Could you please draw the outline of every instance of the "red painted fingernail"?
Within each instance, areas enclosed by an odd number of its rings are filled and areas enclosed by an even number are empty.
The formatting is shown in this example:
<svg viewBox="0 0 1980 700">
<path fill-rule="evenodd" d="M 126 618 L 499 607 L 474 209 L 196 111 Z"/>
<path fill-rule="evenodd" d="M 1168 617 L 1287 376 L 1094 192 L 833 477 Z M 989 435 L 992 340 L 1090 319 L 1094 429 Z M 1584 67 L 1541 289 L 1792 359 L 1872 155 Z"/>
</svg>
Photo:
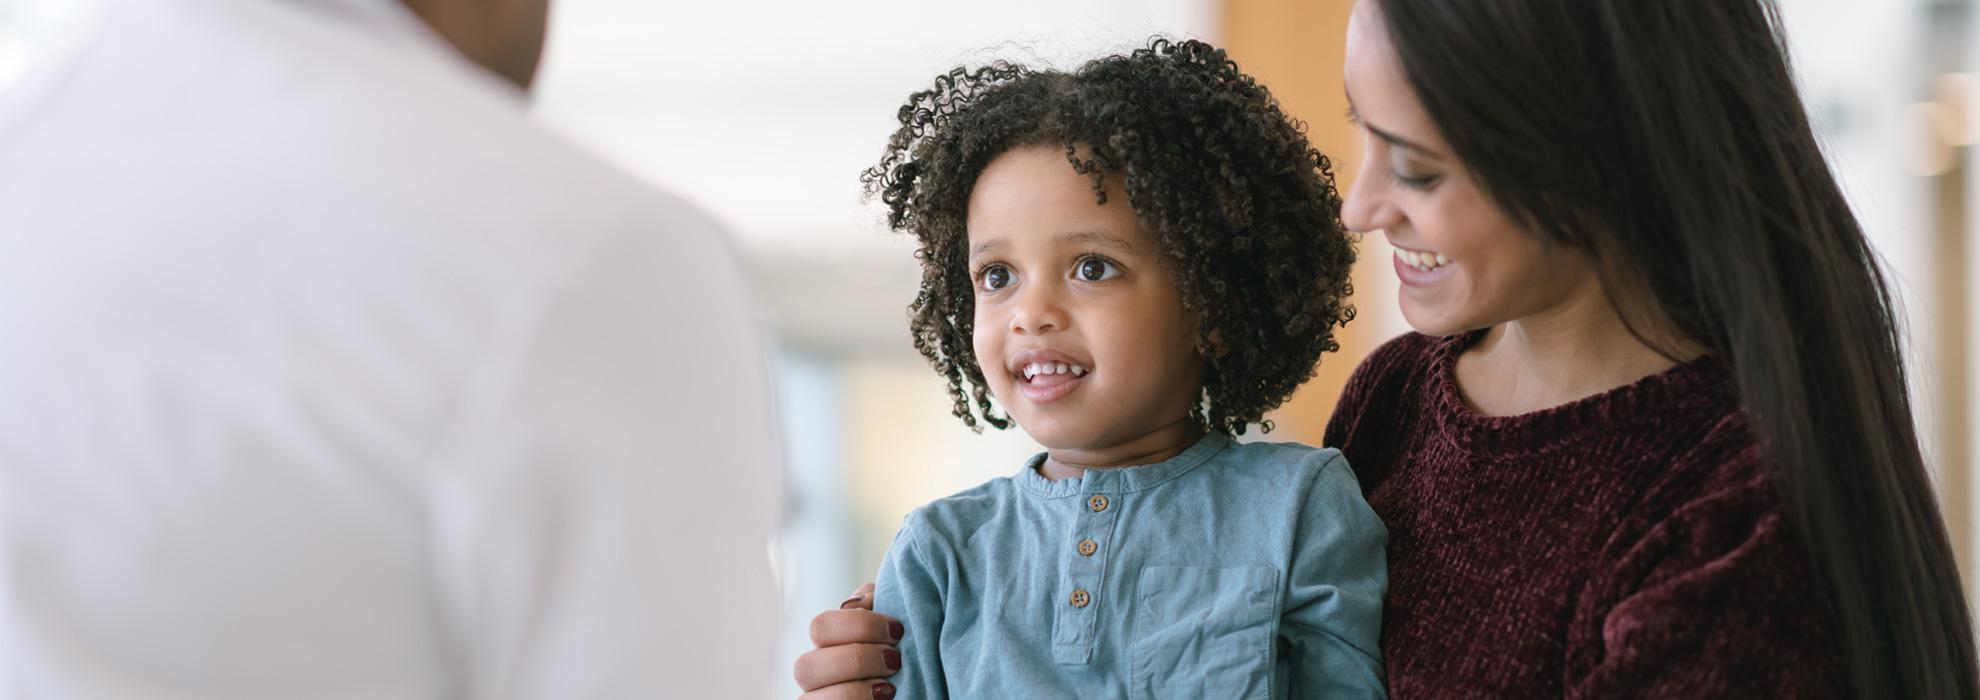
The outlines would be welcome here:
<svg viewBox="0 0 1980 700">
<path fill-rule="evenodd" d="M 840 604 L 839 609 L 848 609 L 853 607 L 857 603 L 863 600 L 864 596 L 862 595 L 856 595 L 848 598 Z"/>
<path fill-rule="evenodd" d="M 901 658 L 899 652 L 893 649 L 888 649 L 883 651 L 883 658 L 886 665 L 890 670 L 898 671 L 901 667 Z"/>
<path fill-rule="evenodd" d="M 882 682 L 873 686 L 873 697 L 877 700 L 890 700 L 895 697 L 895 689 L 891 684 Z"/>
<path fill-rule="evenodd" d="M 903 638 L 904 634 L 904 627 L 902 623 L 898 621 L 893 621 L 889 623 L 889 628 L 892 639 L 897 641 Z"/>
</svg>

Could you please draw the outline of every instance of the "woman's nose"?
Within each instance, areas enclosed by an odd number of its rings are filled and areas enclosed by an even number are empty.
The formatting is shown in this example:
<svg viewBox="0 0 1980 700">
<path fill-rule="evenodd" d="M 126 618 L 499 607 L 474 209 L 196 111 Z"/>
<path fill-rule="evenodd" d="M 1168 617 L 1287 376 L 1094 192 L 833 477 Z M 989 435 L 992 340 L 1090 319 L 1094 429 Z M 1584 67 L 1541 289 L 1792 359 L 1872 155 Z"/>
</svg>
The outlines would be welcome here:
<svg viewBox="0 0 1980 700">
<path fill-rule="evenodd" d="M 1400 219 L 1399 212 L 1388 200 L 1390 182 L 1383 174 L 1375 171 L 1374 159 L 1370 157 L 1364 159 L 1357 171 L 1341 209 L 1342 222 L 1349 230 L 1366 233 L 1391 227 Z"/>
</svg>

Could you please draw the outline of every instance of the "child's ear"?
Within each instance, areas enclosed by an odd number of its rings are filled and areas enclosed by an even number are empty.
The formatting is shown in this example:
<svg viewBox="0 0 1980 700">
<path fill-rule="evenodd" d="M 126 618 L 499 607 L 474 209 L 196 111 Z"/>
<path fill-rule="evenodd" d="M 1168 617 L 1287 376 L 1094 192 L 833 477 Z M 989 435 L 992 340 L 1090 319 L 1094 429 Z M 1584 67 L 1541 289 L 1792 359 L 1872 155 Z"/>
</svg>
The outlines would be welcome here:
<svg viewBox="0 0 1980 700">
<path fill-rule="evenodd" d="M 1208 335 L 1201 333 L 1200 326 L 1192 329 L 1192 333 L 1197 336 L 1196 347 L 1197 352 L 1203 356 L 1205 360 L 1213 360 L 1223 357 L 1229 350 L 1222 337 L 1221 332 L 1213 329 Z"/>
</svg>

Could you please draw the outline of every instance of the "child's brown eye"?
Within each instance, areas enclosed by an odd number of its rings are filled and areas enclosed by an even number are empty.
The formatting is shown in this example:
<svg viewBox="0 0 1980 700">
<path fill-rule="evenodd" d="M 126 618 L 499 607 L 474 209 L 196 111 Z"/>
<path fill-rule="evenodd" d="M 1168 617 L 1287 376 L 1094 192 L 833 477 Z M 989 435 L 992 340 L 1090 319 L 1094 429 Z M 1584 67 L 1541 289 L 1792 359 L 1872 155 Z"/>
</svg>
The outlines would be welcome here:
<svg viewBox="0 0 1980 700">
<path fill-rule="evenodd" d="M 1082 280 L 1090 282 L 1103 281 L 1119 274 L 1113 264 L 1098 258 L 1086 258 L 1079 263 L 1075 273 Z"/>
<path fill-rule="evenodd" d="M 994 266 L 984 271 L 982 278 L 982 285 L 985 290 L 994 291 L 1008 285 L 1010 281 L 1010 271 L 1006 268 L 999 266 Z"/>
</svg>

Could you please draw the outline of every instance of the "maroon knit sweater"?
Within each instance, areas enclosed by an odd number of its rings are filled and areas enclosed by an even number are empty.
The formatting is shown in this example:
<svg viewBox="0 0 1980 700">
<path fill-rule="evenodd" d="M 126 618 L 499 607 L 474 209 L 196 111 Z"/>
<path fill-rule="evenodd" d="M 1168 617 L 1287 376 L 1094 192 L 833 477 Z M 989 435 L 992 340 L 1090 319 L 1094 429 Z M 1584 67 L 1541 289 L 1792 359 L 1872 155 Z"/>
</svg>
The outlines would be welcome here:
<svg viewBox="0 0 1980 700">
<path fill-rule="evenodd" d="M 1396 698 L 1499 697 L 1824 697 L 1847 695 L 1847 681 L 1818 579 L 1786 520 L 1741 410 L 1730 370 L 1710 356 L 1587 399 L 1517 417 L 1482 417 L 1462 402 L 1454 380 L 1455 359 L 1480 333 L 1441 339 L 1412 334 L 1390 341 L 1356 370 L 1327 429 L 1326 443 L 1344 451 L 1374 509 L 1389 528 L 1390 583 L 1382 640 L 1391 693 Z"/>
</svg>

